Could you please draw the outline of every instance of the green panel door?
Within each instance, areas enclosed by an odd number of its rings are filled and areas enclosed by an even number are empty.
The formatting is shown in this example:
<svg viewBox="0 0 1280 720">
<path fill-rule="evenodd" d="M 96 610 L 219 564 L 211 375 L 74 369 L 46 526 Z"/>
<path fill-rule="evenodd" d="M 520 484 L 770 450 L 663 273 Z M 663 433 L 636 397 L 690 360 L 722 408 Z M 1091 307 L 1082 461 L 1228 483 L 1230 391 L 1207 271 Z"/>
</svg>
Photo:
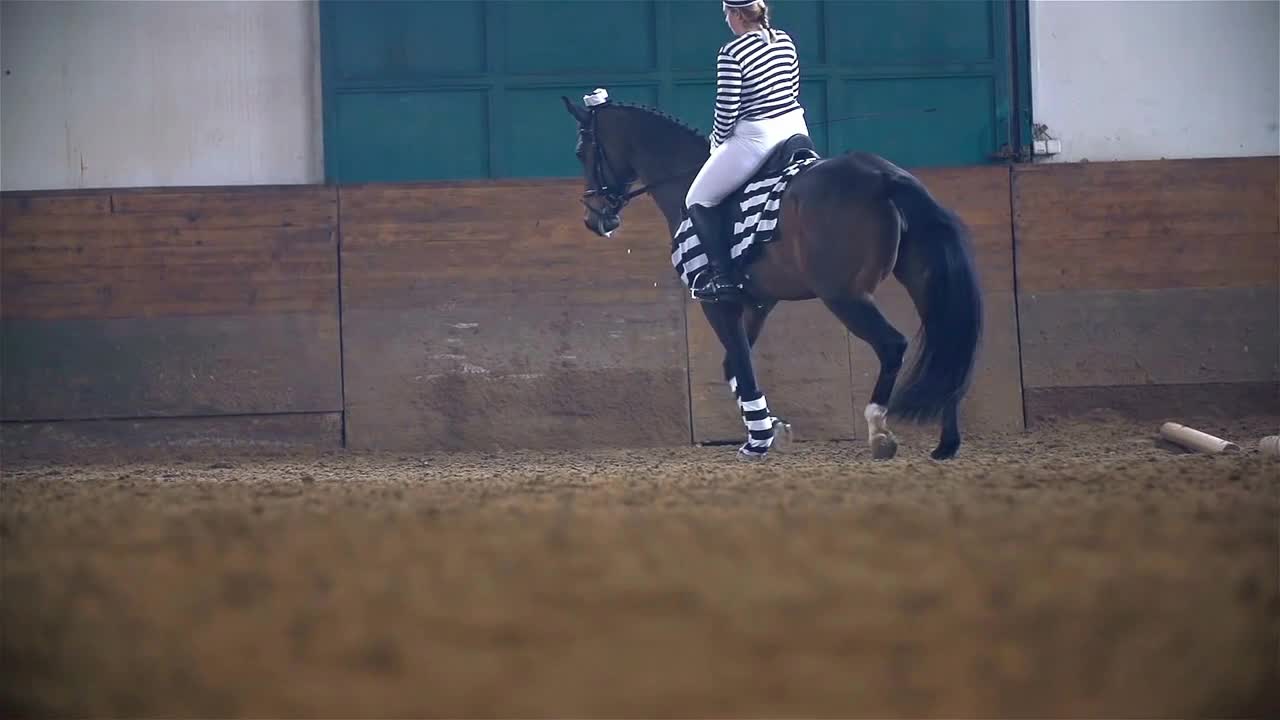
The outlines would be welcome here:
<svg viewBox="0 0 1280 720">
<path fill-rule="evenodd" d="M 340 1 L 324 3 L 328 18 L 326 38 L 332 45 L 333 51 L 324 70 L 340 83 L 406 81 L 433 76 L 483 73 L 486 68 L 484 4 L 475 2 L 406 2 L 390 0 Z"/>
<path fill-rule="evenodd" d="M 731 37 L 718 2 L 711 0 L 321 0 L 326 164 L 330 182 L 399 181 L 515 177 L 570 177 L 580 172 L 573 156 L 573 123 L 560 104 L 561 94 L 577 100 L 595 87 L 606 87 L 616 99 L 656 106 L 709 133 L 712 125 L 716 50 Z M 796 38 L 802 65 L 801 98 L 815 143 L 825 155 L 858 149 L 877 152 L 907 167 L 991 163 L 1002 147 L 1022 144 L 1030 124 L 1025 42 L 1026 0 L 772 0 L 773 24 Z"/>
<path fill-rule="evenodd" d="M 503 40 L 507 72 L 512 75 L 539 75 L 580 72 L 585 69 L 612 74 L 621 74 L 650 71 L 656 68 L 656 47 L 655 8 L 652 2 L 617 1 L 584 3 L 580 0 L 515 0 L 505 3 L 506 31 Z"/>
<path fill-rule="evenodd" d="M 665 109 L 674 116 L 680 118 L 693 127 L 703 130 L 705 135 L 709 136 L 713 125 L 714 111 L 714 101 L 716 89 L 714 79 L 707 79 L 674 84 L 670 101 Z"/>
<path fill-rule="evenodd" d="M 864 115 L 855 122 L 841 123 L 832 128 L 836 147 L 876 152 L 905 167 L 982 164 L 995 149 L 995 129 L 992 110 L 994 103 L 992 84 L 989 76 L 943 78 L 895 78 L 846 81 L 844 88 L 842 114 Z M 935 110 L 929 113 L 921 112 L 921 108 Z"/>
<path fill-rule="evenodd" d="M 504 115 L 507 143 L 503 150 L 508 175 L 516 177 L 566 177 L 580 175 L 581 168 L 574 154 L 576 141 L 575 122 L 564 109 L 561 95 L 579 101 L 584 93 L 580 85 L 560 86 L 509 89 L 506 94 L 506 111 Z M 614 100 L 656 106 L 658 93 L 655 85 L 643 86 L 610 86 L 610 95 Z"/>
<path fill-rule="evenodd" d="M 327 161 L 344 182 L 399 181 L 484 178 L 490 176 L 487 143 L 488 102 L 485 92 L 473 90 L 439 90 L 430 92 L 381 92 L 342 94 L 336 98 L 335 122 L 327 149 L 333 155 Z"/>
<path fill-rule="evenodd" d="M 844 67 L 923 66 L 959 62 L 979 62 L 993 59 L 994 3 L 983 0 L 831 0 L 827 5 L 830 27 L 839 31 L 832 52 L 832 61 Z"/>
</svg>

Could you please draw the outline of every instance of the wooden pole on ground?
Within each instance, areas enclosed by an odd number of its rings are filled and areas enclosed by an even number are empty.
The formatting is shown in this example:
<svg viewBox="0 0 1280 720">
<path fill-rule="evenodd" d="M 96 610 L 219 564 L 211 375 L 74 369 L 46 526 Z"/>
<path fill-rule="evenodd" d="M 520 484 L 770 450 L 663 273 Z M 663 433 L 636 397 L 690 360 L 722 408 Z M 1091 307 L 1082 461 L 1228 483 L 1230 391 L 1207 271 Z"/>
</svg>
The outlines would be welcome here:
<svg viewBox="0 0 1280 720">
<path fill-rule="evenodd" d="M 1160 433 L 1162 437 L 1183 447 L 1205 453 L 1214 454 L 1241 450 L 1237 444 L 1180 424 L 1171 422 L 1166 422 L 1161 426 Z"/>
</svg>

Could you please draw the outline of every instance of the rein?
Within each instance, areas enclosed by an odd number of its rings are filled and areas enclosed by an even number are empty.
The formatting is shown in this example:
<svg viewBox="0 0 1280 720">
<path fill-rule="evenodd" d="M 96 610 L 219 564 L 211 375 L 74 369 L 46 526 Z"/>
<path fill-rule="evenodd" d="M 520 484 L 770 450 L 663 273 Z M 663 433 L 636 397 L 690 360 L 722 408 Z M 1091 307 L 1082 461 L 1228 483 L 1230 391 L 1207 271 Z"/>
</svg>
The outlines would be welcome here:
<svg viewBox="0 0 1280 720">
<path fill-rule="evenodd" d="M 695 174 L 700 171 L 701 165 L 680 173 L 674 174 L 622 194 L 605 195 L 604 192 L 591 191 L 584 195 L 589 196 L 599 194 L 604 195 L 606 200 L 612 202 L 616 198 L 619 210 L 633 199 L 667 183 Z"/>
</svg>

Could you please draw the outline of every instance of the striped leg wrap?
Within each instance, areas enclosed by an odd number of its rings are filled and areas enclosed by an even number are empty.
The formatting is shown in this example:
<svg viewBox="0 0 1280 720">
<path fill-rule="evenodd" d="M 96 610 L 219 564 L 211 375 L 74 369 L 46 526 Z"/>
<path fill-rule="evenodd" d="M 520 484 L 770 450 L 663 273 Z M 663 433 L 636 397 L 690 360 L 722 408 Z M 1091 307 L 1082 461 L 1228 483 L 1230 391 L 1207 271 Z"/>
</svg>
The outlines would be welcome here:
<svg viewBox="0 0 1280 720">
<path fill-rule="evenodd" d="M 753 399 L 739 399 L 739 404 L 748 432 L 748 440 L 740 449 L 744 454 L 763 455 L 768 451 L 773 442 L 775 434 L 774 427 L 774 418 L 770 415 L 765 397 L 762 393 L 756 392 L 757 397 Z"/>
</svg>

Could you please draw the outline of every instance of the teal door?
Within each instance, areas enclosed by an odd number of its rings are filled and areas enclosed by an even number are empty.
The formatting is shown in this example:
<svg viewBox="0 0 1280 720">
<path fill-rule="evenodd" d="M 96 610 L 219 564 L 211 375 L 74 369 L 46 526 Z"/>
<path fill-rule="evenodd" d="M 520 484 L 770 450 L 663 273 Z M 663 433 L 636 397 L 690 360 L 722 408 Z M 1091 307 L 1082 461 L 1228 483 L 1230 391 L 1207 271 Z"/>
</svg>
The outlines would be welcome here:
<svg viewBox="0 0 1280 720">
<path fill-rule="evenodd" d="M 607 87 L 614 98 L 656 106 L 708 131 L 711 127 L 715 52 L 730 36 L 716 0 L 322 0 L 321 9 L 326 164 L 328 181 L 341 183 L 518 177 L 572 177 L 580 172 L 573 156 L 573 126 L 558 97 L 578 98 L 595 87 Z M 855 149 L 877 152 L 906 167 L 989 163 L 1008 147 L 1020 147 L 1029 121 L 1024 42 L 1025 0 L 773 0 L 773 24 L 792 33 L 801 51 L 803 103 L 817 144 L 826 155 Z"/>
</svg>

